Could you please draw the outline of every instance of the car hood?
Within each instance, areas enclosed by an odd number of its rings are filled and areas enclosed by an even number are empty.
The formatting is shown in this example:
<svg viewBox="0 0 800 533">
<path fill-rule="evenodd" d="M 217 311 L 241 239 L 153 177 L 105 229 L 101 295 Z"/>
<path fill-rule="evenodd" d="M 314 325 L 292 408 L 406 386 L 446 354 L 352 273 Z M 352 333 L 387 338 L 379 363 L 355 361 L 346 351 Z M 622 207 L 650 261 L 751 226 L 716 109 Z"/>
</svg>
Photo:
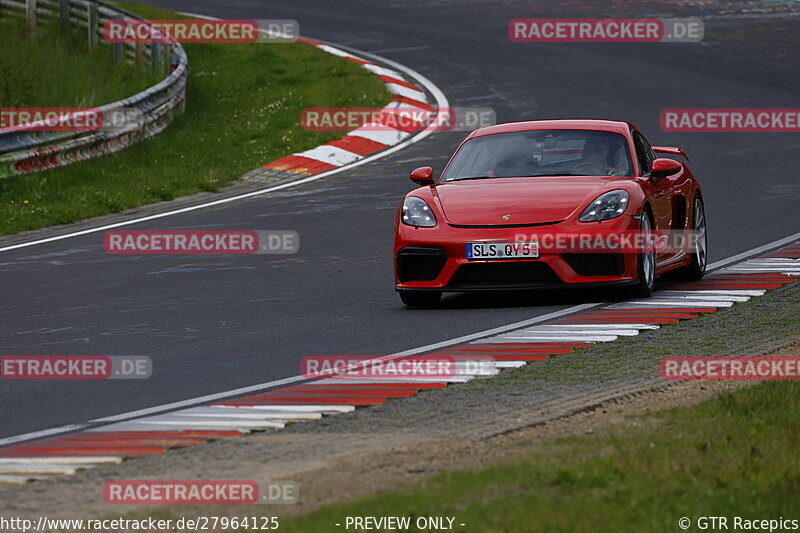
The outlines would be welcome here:
<svg viewBox="0 0 800 533">
<path fill-rule="evenodd" d="M 527 225 L 559 222 L 566 219 L 575 211 L 609 189 L 609 185 L 620 181 L 619 177 L 568 177 L 499 178 L 443 183 L 436 187 L 436 194 L 448 222 L 455 225 L 478 226 Z"/>
</svg>

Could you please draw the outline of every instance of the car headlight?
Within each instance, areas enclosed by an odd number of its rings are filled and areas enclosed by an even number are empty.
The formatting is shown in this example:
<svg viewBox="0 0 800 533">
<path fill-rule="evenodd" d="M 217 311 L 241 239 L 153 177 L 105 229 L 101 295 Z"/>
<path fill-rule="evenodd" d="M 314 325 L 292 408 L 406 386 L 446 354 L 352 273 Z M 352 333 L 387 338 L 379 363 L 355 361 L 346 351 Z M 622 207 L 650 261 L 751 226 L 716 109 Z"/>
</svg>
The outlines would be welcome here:
<svg viewBox="0 0 800 533">
<path fill-rule="evenodd" d="M 417 197 L 412 196 L 405 199 L 402 210 L 402 222 L 407 225 L 417 227 L 433 227 L 437 225 L 436 218 L 429 205 L 422 199 Z"/>
<path fill-rule="evenodd" d="M 626 209 L 629 200 L 629 196 L 627 192 L 623 190 L 615 190 L 603 194 L 594 200 L 584 211 L 579 218 L 579 222 L 597 222 L 616 218 L 622 215 Z"/>
</svg>

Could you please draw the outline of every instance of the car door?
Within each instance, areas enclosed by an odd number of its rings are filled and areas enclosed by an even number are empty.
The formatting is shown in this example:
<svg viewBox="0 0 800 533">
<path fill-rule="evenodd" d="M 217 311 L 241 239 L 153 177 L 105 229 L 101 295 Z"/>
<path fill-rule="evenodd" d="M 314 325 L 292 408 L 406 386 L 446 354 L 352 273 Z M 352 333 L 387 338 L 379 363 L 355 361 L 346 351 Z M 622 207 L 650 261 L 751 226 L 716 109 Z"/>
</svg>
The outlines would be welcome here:
<svg viewBox="0 0 800 533">
<path fill-rule="evenodd" d="M 647 178 L 644 184 L 653 208 L 654 228 L 660 232 L 666 232 L 672 229 L 674 219 L 673 206 L 673 180 L 669 176 L 656 181 Z M 640 169 L 640 175 L 649 178 L 655 155 L 650 145 L 640 132 L 632 131 L 636 153 Z M 675 254 L 675 250 L 667 249 L 657 254 L 659 261 Z"/>
</svg>

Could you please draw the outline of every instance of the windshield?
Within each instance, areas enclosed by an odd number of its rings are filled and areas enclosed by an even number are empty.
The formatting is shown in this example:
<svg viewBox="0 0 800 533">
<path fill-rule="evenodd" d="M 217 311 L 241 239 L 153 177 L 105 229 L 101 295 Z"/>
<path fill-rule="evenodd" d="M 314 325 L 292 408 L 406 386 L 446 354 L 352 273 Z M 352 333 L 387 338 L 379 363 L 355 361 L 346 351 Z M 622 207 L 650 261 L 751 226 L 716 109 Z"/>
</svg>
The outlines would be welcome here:
<svg viewBox="0 0 800 533">
<path fill-rule="evenodd" d="M 535 130 L 492 134 L 473 138 L 462 145 L 443 175 L 443 181 L 453 181 L 465 179 L 484 179 L 506 177 L 580 176 L 612 175 L 617 176 L 632 176 L 632 167 L 629 149 L 625 137 L 619 133 L 589 130 Z"/>
</svg>

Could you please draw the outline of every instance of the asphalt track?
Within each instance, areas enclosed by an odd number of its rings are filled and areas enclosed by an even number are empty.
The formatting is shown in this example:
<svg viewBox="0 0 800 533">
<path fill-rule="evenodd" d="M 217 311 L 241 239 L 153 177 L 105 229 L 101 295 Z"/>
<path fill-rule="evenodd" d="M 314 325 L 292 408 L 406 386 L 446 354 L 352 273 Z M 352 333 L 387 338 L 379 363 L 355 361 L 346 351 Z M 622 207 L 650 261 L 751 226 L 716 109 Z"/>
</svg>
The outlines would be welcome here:
<svg viewBox="0 0 800 533">
<path fill-rule="evenodd" d="M 149 355 L 154 361 L 154 377 L 143 381 L 0 381 L 0 438 L 297 375 L 301 356 L 316 354 L 389 354 L 530 318 L 609 294 L 555 293 L 499 297 L 451 296 L 438 311 L 403 309 L 393 289 L 391 252 L 392 218 L 400 197 L 413 186 L 407 177 L 409 170 L 427 163 L 439 169 L 465 133 L 439 133 L 391 156 L 323 180 L 260 197 L 137 225 L 128 229 L 273 229 L 298 231 L 301 239 L 301 253 L 292 257 L 110 256 L 103 252 L 101 233 L 0 253 L 0 353 L 34 355 Z M 439 85 L 454 106 L 493 107 L 500 121 L 538 118 L 581 117 L 626 119 L 638 125 L 654 144 L 681 145 L 691 154 L 693 170 L 704 185 L 712 262 L 794 233 L 800 224 L 795 156 L 800 143 L 792 134 L 667 134 L 659 131 L 658 112 L 664 107 L 800 107 L 793 79 L 772 75 L 756 59 L 760 44 L 753 42 L 753 56 L 720 53 L 719 44 L 532 45 L 509 42 L 505 30 L 508 18 L 535 15 L 521 8 L 474 7 L 448 3 L 396 2 L 391 7 L 367 0 L 336 2 L 325 0 L 193 2 L 174 0 L 157 5 L 232 19 L 292 18 L 299 21 L 302 34 L 381 55 L 413 68 Z"/>
</svg>

